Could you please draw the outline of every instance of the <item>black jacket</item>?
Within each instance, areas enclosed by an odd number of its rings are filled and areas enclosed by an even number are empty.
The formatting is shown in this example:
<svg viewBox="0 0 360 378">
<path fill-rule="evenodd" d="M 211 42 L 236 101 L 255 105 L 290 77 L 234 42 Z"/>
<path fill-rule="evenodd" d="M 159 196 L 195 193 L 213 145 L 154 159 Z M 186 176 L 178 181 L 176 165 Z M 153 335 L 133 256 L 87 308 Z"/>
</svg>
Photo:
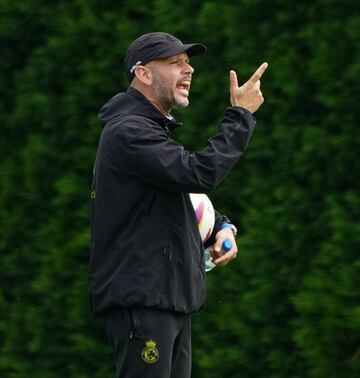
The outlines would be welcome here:
<svg viewBox="0 0 360 378">
<path fill-rule="evenodd" d="M 192 153 L 169 137 L 168 133 L 177 126 L 176 120 L 165 117 L 137 90 L 129 88 L 127 92 L 116 95 L 101 109 L 99 115 L 103 128 L 95 164 L 92 191 L 92 233 L 89 278 L 90 301 L 94 312 L 100 313 L 114 306 L 142 306 L 170 310 L 182 313 L 189 313 L 199 310 L 205 302 L 205 277 L 203 248 L 194 211 L 188 193 L 195 192 L 207 192 L 221 183 L 227 174 L 245 151 L 255 126 L 255 119 L 245 108 L 229 107 L 216 135 L 209 139 L 207 146 L 200 152 Z M 215 234 L 221 223 L 229 220 L 217 214 Z"/>
</svg>

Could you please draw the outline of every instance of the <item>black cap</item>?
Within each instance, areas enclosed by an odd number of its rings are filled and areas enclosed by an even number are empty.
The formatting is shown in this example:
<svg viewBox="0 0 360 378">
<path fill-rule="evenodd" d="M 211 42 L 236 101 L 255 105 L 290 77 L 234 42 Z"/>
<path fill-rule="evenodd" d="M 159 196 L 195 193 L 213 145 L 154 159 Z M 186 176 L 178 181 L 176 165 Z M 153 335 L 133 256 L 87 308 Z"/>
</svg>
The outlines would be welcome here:
<svg viewBox="0 0 360 378">
<path fill-rule="evenodd" d="M 155 59 L 170 57 L 181 53 L 186 52 L 189 57 L 202 54 L 206 51 L 206 46 L 200 43 L 184 44 L 177 38 L 170 34 L 162 32 L 155 32 L 151 33 L 145 34 L 136 39 L 128 48 L 124 63 L 125 70 L 130 83 L 136 74 L 134 74 L 135 68 L 139 65 L 144 65 Z"/>
</svg>

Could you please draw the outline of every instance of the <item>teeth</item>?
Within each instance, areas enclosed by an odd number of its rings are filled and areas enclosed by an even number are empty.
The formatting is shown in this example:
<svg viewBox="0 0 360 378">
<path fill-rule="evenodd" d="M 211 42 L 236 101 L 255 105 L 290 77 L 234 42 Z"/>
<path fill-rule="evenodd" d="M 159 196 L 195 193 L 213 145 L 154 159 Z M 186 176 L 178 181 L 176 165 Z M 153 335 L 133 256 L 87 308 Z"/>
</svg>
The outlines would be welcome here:
<svg viewBox="0 0 360 378">
<path fill-rule="evenodd" d="M 179 82 L 179 85 L 190 86 L 190 81 L 189 80 L 186 80 Z"/>
</svg>

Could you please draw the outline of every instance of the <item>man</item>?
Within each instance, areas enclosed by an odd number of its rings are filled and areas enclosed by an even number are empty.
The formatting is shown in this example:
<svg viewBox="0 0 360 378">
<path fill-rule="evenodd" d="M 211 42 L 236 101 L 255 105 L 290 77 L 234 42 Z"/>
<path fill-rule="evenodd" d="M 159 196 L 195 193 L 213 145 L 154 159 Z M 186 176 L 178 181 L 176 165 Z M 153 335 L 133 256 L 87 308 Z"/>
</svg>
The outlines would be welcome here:
<svg viewBox="0 0 360 378">
<path fill-rule="evenodd" d="M 125 68 L 130 84 L 127 92 L 118 94 L 105 104 L 99 114 L 103 127 L 95 165 L 92 192 L 92 240 L 89 279 L 90 298 L 93 311 L 104 318 L 106 331 L 115 354 L 117 377 L 189 378 L 191 374 L 191 314 L 201 309 L 205 300 L 205 284 L 204 251 L 189 193 L 194 192 L 206 192 L 219 185 L 245 151 L 255 126 L 253 114 L 263 102 L 260 86 L 260 78 L 267 66 L 265 62 L 246 83 L 238 88 L 236 72 L 230 71 L 230 101 L 232 106 L 228 108 L 217 132 L 201 152 L 192 153 L 168 136 L 179 125 L 170 113 L 173 108 L 189 105 L 189 92 L 194 71 L 188 57 L 204 53 L 206 49 L 203 44 L 184 44 L 172 35 L 165 33 L 149 33 L 138 38 L 129 46 L 125 60 Z M 217 265 L 225 265 L 236 257 L 237 251 L 234 235 L 236 230 L 227 217 L 216 213 L 215 228 L 208 244 L 215 244 L 214 261 Z M 232 242 L 233 248 L 225 254 L 221 254 L 221 244 L 228 239 Z"/>
</svg>

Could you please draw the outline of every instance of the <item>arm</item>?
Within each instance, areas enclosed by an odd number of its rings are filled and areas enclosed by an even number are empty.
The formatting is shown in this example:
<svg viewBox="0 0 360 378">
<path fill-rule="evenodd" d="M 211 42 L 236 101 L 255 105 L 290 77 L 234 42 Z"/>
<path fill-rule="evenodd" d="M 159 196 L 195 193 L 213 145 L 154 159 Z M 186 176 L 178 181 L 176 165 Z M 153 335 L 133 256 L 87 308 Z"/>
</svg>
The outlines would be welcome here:
<svg viewBox="0 0 360 378">
<path fill-rule="evenodd" d="M 239 87 L 235 71 L 230 71 L 230 101 L 233 106 L 239 106 L 249 110 L 252 114 L 260 107 L 264 100 L 260 88 L 260 78 L 268 67 L 268 63 L 263 63 L 248 81 L 243 86 Z M 213 234 L 209 241 L 209 245 L 214 245 L 213 260 L 216 265 L 225 265 L 236 257 L 238 252 L 235 239 L 237 231 L 235 227 L 231 225 L 228 219 L 218 213 L 217 215 Z M 231 250 L 224 254 L 221 253 L 221 246 L 225 240 L 230 240 L 233 246 Z"/>
<path fill-rule="evenodd" d="M 255 126 L 255 120 L 249 111 L 236 107 L 226 109 L 225 116 L 220 125 L 217 134 L 210 138 L 206 146 L 202 151 L 194 153 L 185 149 L 181 144 L 169 138 L 159 125 L 150 120 L 135 116 L 123 121 L 116 129 L 116 135 L 110 139 L 114 144 L 115 158 L 122 160 L 122 166 L 126 167 L 128 173 L 155 186 L 168 190 L 188 192 L 207 192 L 221 183 L 232 168 L 244 153 L 248 145 Z"/>
</svg>

